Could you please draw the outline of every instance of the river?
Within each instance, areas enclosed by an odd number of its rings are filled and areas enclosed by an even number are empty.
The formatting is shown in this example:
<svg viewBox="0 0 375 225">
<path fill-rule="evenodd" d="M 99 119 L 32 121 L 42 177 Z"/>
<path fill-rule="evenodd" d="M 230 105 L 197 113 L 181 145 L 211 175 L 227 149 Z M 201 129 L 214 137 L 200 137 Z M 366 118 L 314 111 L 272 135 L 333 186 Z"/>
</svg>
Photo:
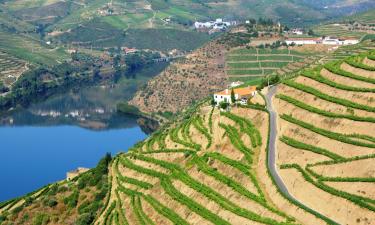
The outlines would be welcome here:
<svg viewBox="0 0 375 225">
<path fill-rule="evenodd" d="M 139 141 L 144 139 L 148 136 L 137 123 L 137 118 L 116 114 L 116 103 L 130 97 L 134 92 L 136 88 L 134 81 L 130 83 L 125 81 L 118 85 L 98 86 L 86 88 L 80 88 L 56 95 L 43 102 L 30 105 L 27 109 L 19 110 L 9 115 L 1 115 L 0 120 L 0 178 L 1 182 L 0 189 L 0 201 L 6 200 L 23 195 L 50 183 L 65 179 L 66 173 L 79 167 L 92 168 L 108 151 L 114 155 L 121 151 L 125 151 Z"/>
</svg>

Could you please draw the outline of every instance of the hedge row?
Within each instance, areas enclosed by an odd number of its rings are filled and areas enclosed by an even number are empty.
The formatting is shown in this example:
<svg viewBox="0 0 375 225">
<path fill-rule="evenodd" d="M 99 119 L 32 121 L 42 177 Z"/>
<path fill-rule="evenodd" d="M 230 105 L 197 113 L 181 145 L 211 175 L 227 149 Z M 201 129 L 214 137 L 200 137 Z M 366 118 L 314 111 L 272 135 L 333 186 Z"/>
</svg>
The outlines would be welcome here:
<svg viewBox="0 0 375 225">
<path fill-rule="evenodd" d="M 339 197 L 344 198 L 363 208 L 365 208 L 372 211 L 375 211 L 375 207 L 374 206 L 363 201 L 363 198 L 346 192 L 335 189 L 326 185 L 322 182 L 318 181 L 319 182 L 315 182 L 298 164 L 285 164 L 287 165 L 283 165 L 279 168 L 284 169 L 291 169 L 293 168 L 300 172 L 303 176 L 306 181 L 323 190 L 331 194 Z"/>
<path fill-rule="evenodd" d="M 208 149 L 212 144 L 212 138 L 207 128 L 205 127 L 204 127 L 202 119 L 199 117 L 195 118 L 194 118 L 192 122 L 193 126 L 201 133 L 205 136 L 208 141 L 207 146 L 206 144 L 206 149 Z"/>
<path fill-rule="evenodd" d="M 182 130 L 182 132 L 181 133 L 184 141 L 193 143 L 193 142 L 190 136 L 190 130 L 191 122 L 192 122 L 190 118 L 188 121 L 182 124 L 180 130 Z"/>
<path fill-rule="evenodd" d="M 262 217 L 259 215 L 246 209 L 240 207 L 235 204 L 227 199 L 223 196 L 211 188 L 203 184 L 198 182 L 187 175 L 182 173 L 177 176 L 177 178 L 188 186 L 207 197 L 209 199 L 215 202 L 219 205 L 224 209 L 229 211 L 239 216 L 258 222 L 266 224 L 274 225 L 278 225 L 285 224 L 284 222 L 279 222 L 273 219 L 265 217 Z"/>
<path fill-rule="evenodd" d="M 144 213 L 139 195 L 134 195 L 132 196 L 131 197 L 131 204 L 134 212 L 135 212 L 138 222 L 142 225 L 155 225 L 155 223 Z"/>
<path fill-rule="evenodd" d="M 193 158 L 193 162 L 197 165 L 200 170 L 201 171 L 217 180 L 233 189 L 233 190 L 246 197 L 260 204 L 262 204 L 266 202 L 266 201 L 255 194 L 249 191 L 241 185 L 232 179 L 228 177 L 225 176 L 214 169 L 210 167 L 198 157 L 197 156 Z"/>
<path fill-rule="evenodd" d="M 242 172 L 251 179 L 252 182 L 256 188 L 260 197 L 261 198 L 265 199 L 264 195 L 256 178 L 251 172 L 251 167 L 236 160 L 231 159 L 219 153 L 215 152 L 207 152 L 203 157 L 203 159 L 210 158 L 212 158 L 221 161 L 221 162 L 237 169 Z"/>
<path fill-rule="evenodd" d="M 227 186 L 231 188 L 235 191 L 251 200 L 256 202 L 272 212 L 273 212 L 283 217 L 284 217 L 288 218 L 286 214 L 268 205 L 265 198 L 263 194 L 262 194 L 258 196 L 249 191 L 244 187 L 243 186 L 232 179 L 223 175 L 212 168 L 206 164 L 203 160 L 196 156 L 193 160 L 201 171 L 217 180 L 222 183 L 226 184 Z M 257 182 L 257 180 L 255 184 L 259 190 L 259 192 L 262 193 Z"/>
<path fill-rule="evenodd" d="M 147 175 L 159 178 L 163 178 L 167 176 L 166 174 L 158 172 L 157 171 L 142 167 L 143 166 L 139 166 L 131 162 L 132 161 L 126 158 L 122 157 L 120 159 L 121 164 L 127 168 L 134 170 L 140 173 L 143 173 Z"/>
<path fill-rule="evenodd" d="M 234 146 L 236 148 L 244 154 L 246 161 L 250 164 L 252 164 L 253 160 L 252 157 L 253 151 L 245 146 L 240 137 L 237 131 L 234 127 L 220 123 L 219 126 L 223 128 L 228 136 L 231 142 Z"/>
<path fill-rule="evenodd" d="M 353 115 L 347 114 L 339 114 L 322 110 L 300 101 L 288 96 L 281 94 L 275 96 L 295 106 L 313 113 L 332 118 L 338 118 L 354 120 L 354 121 L 367 122 L 375 123 L 375 118 L 369 117 L 361 117 Z"/>
<path fill-rule="evenodd" d="M 309 167 L 306 167 L 306 171 L 307 171 L 315 177 L 318 178 L 319 181 L 323 181 L 338 182 L 375 182 L 375 178 L 373 177 L 329 177 L 323 176 L 319 174 L 314 171 Z M 375 202 L 375 200 L 371 200 L 373 201 L 374 204 Z"/>
<path fill-rule="evenodd" d="M 347 158 L 336 161 L 330 161 L 332 160 L 327 161 L 319 162 L 312 164 L 308 164 L 309 167 L 321 165 L 330 165 L 343 163 L 355 161 L 362 160 L 366 159 L 375 158 L 375 154 L 368 154 L 370 155 L 354 156 L 356 157 Z"/>
<path fill-rule="evenodd" d="M 366 65 L 361 62 L 358 62 L 352 57 L 345 59 L 345 62 L 352 66 L 357 68 L 366 70 L 371 71 L 375 71 L 375 67 L 373 67 Z"/>
<path fill-rule="evenodd" d="M 361 142 L 356 140 L 350 139 L 354 137 L 363 139 L 364 135 L 358 135 L 354 134 L 350 135 L 346 135 L 338 133 L 333 132 L 319 128 L 315 127 L 315 126 L 299 120 L 294 118 L 293 117 L 289 115 L 284 114 L 279 117 L 289 122 L 300 126 L 304 128 L 329 138 L 335 140 L 345 143 L 364 147 L 375 148 L 375 144 L 373 144 L 366 142 Z"/>
<path fill-rule="evenodd" d="M 173 224 L 184 225 L 188 225 L 189 223 L 185 220 L 179 216 L 179 215 L 169 208 L 165 206 L 156 199 L 154 198 L 150 195 L 143 195 L 144 198 L 157 212 L 165 217 L 170 220 Z"/>
<path fill-rule="evenodd" d="M 117 199 L 118 199 L 118 203 L 119 203 L 118 207 L 118 211 L 121 213 L 119 213 L 121 220 L 120 218 L 121 224 L 128 225 L 129 225 L 129 224 L 124 213 L 122 206 L 122 202 L 120 198 L 120 196 L 118 192 L 118 189 L 115 190 L 115 191 Z"/>
<path fill-rule="evenodd" d="M 195 153 L 195 151 L 188 149 L 162 149 L 158 150 L 155 150 L 151 152 L 142 152 L 142 154 L 147 155 L 151 154 L 164 153 L 188 153 L 192 154 L 190 153 Z"/>
<path fill-rule="evenodd" d="M 339 75 L 357 80 L 366 82 L 370 83 L 375 84 L 375 79 L 361 76 L 357 75 L 341 69 L 339 64 L 336 62 L 332 62 L 334 63 L 328 63 L 324 65 L 324 68 L 333 73 Z"/>
<path fill-rule="evenodd" d="M 212 109 L 209 115 L 209 130 L 211 135 L 213 132 L 213 123 L 212 119 L 213 113 L 215 109 L 215 107 L 212 107 Z"/>
<path fill-rule="evenodd" d="M 176 201 L 186 206 L 191 210 L 202 217 L 206 219 L 214 224 L 221 225 L 230 225 L 230 223 L 224 220 L 217 215 L 198 203 L 188 197 L 180 192 L 174 187 L 169 179 L 161 179 L 161 184 L 166 193 L 170 196 Z"/>
<path fill-rule="evenodd" d="M 132 196 L 138 195 L 142 195 L 142 193 L 134 190 L 129 189 L 123 186 L 122 186 L 120 182 L 118 182 L 118 186 L 117 190 L 131 197 Z"/>
<path fill-rule="evenodd" d="M 179 128 L 174 128 L 176 129 L 172 129 L 170 133 L 171 140 L 176 143 L 180 144 L 188 148 L 191 148 L 197 150 L 195 151 L 199 151 L 201 148 L 201 146 L 197 144 L 189 142 L 182 140 L 178 137 Z"/>
<path fill-rule="evenodd" d="M 115 172 L 116 174 L 118 179 L 123 182 L 135 185 L 145 189 L 149 189 L 153 187 L 153 185 L 149 183 L 142 181 L 129 177 L 125 176 L 121 174 L 118 168 L 118 161 L 116 161 L 115 168 Z"/>
<path fill-rule="evenodd" d="M 254 148 L 258 146 L 261 146 L 262 142 L 262 138 L 260 133 L 258 129 L 255 128 L 255 127 L 250 120 L 247 119 L 233 114 L 228 112 L 222 112 L 221 114 L 230 119 L 236 122 L 240 127 L 240 131 L 245 133 L 249 136 L 251 140 L 252 146 Z"/>
<path fill-rule="evenodd" d="M 349 107 L 367 111 L 370 112 L 375 112 L 375 108 L 365 105 L 360 104 L 344 99 L 335 97 L 325 94 L 314 88 L 298 83 L 295 82 L 291 80 L 285 80 L 284 83 L 286 85 L 302 91 L 306 92 L 324 100 L 331 102 Z"/>
<path fill-rule="evenodd" d="M 182 170 L 180 166 L 176 164 L 171 163 L 161 160 L 150 157 L 143 155 L 137 154 L 132 154 L 129 156 L 132 156 L 137 159 L 147 162 L 155 164 L 171 171 L 171 172 L 176 171 L 180 171 Z"/>
<path fill-rule="evenodd" d="M 118 177 L 120 181 L 131 184 L 138 186 L 145 189 L 149 189 L 153 187 L 153 185 L 149 183 L 135 179 L 130 177 L 124 176 L 120 174 L 118 174 Z"/>
<path fill-rule="evenodd" d="M 112 203 L 106 211 L 103 218 L 104 224 L 107 224 L 108 223 L 108 219 L 109 217 L 112 213 L 116 206 L 116 201 L 113 201 Z M 109 224 L 111 224 L 110 222 Z"/>
<path fill-rule="evenodd" d="M 304 143 L 300 142 L 296 140 L 286 136 L 282 136 L 280 139 L 282 142 L 294 148 L 300 149 L 313 152 L 319 154 L 326 156 L 336 161 L 338 161 L 342 159 L 344 159 L 344 157 L 343 157 L 325 149 L 324 149 L 314 146 Z"/>
<path fill-rule="evenodd" d="M 324 77 L 318 73 L 313 73 L 313 71 L 303 71 L 305 72 L 301 73 L 302 76 L 307 77 L 321 83 L 325 84 L 334 88 L 348 91 L 361 92 L 366 92 L 375 93 L 375 89 L 369 88 L 354 87 L 341 84 L 335 82 L 328 79 Z"/>
</svg>

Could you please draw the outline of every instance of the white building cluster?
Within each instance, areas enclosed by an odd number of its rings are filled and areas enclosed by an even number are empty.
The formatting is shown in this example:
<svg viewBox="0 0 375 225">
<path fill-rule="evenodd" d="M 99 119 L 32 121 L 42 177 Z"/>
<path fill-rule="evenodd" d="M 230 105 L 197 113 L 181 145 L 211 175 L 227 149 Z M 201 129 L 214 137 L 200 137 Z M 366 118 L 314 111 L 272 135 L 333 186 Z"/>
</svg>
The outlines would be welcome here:
<svg viewBox="0 0 375 225">
<path fill-rule="evenodd" d="M 286 40 L 286 44 L 289 45 L 314 45 L 318 44 L 329 45 L 351 45 L 358 44 L 360 41 L 358 39 L 352 38 L 346 38 L 326 37 L 320 37 L 318 38 L 290 38 Z"/>
<path fill-rule="evenodd" d="M 230 26 L 233 25 L 229 22 L 223 21 L 223 19 L 219 18 L 214 21 L 202 22 L 195 22 L 194 25 L 196 29 L 214 29 L 221 30 L 225 29 Z"/>
</svg>

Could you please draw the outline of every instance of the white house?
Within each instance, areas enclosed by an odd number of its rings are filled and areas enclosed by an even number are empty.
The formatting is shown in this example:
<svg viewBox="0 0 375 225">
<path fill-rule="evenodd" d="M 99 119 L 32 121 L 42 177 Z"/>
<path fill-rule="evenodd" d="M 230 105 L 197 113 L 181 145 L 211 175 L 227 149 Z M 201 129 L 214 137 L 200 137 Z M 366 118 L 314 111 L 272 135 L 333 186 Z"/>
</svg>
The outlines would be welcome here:
<svg viewBox="0 0 375 225">
<path fill-rule="evenodd" d="M 287 45 L 293 45 L 291 44 L 300 45 L 314 45 L 322 43 L 322 39 L 320 38 L 290 38 L 285 41 Z"/>
<path fill-rule="evenodd" d="M 341 41 L 337 38 L 331 37 L 325 37 L 322 42 L 324 45 L 343 45 L 339 42 Z"/>
<path fill-rule="evenodd" d="M 234 81 L 236 82 L 231 82 L 230 87 L 233 88 L 244 84 L 244 82 L 240 81 Z"/>
<path fill-rule="evenodd" d="M 343 45 L 351 45 L 358 44 L 360 41 L 358 39 L 352 38 L 348 38 L 343 41 Z"/>
<path fill-rule="evenodd" d="M 247 98 L 248 99 L 256 95 L 256 86 L 247 86 L 249 87 L 239 88 L 235 88 L 233 89 L 236 101 L 239 100 L 240 100 L 243 102 L 247 102 Z M 224 91 L 218 92 L 214 94 L 214 99 L 217 105 L 218 105 L 222 102 L 232 103 L 231 98 L 231 94 L 232 90 L 230 89 L 225 89 Z"/>
<path fill-rule="evenodd" d="M 219 18 L 214 21 L 202 22 L 196 22 L 194 23 L 194 27 L 197 29 L 211 29 L 209 28 L 218 29 L 225 29 L 227 27 L 231 26 L 231 24 L 232 23 L 223 21 L 223 19 Z"/>
<path fill-rule="evenodd" d="M 213 26 L 212 22 L 195 22 L 194 25 L 196 29 L 209 28 L 211 28 Z"/>
<path fill-rule="evenodd" d="M 292 38 L 288 39 L 285 41 L 287 45 L 293 45 L 291 44 L 300 45 L 314 45 L 318 44 L 329 45 L 336 45 L 334 46 L 341 45 L 349 45 L 358 44 L 360 41 L 358 39 L 352 38 L 343 38 L 329 37 L 325 37 L 323 38 Z"/>
<path fill-rule="evenodd" d="M 303 35 L 304 34 L 303 30 L 299 28 L 294 28 L 296 29 L 293 29 L 289 32 L 295 35 Z"/>
</svg>

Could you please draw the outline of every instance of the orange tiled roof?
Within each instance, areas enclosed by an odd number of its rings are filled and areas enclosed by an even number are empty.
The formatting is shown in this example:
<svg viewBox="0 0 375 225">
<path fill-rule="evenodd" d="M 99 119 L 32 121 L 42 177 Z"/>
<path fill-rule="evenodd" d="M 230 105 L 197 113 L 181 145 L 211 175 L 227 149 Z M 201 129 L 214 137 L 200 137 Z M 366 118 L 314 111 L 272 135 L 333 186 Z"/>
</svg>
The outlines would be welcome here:
<svg viewBox="0 0 375 225">
<path fill-rule="evenodd" d="M 245 95 L 249 95 L 253 93 L 255 90 L 256 92 L 256 86 L 249 86 L 247 87 L 241 88 L 237 88 L 233 89 L 235 94 L 238 94 L 242 96 Z M 231 89 L 227 89 L 217 93 L 214 94 L 218 95 L 231 95 Z"/>
</svg>

